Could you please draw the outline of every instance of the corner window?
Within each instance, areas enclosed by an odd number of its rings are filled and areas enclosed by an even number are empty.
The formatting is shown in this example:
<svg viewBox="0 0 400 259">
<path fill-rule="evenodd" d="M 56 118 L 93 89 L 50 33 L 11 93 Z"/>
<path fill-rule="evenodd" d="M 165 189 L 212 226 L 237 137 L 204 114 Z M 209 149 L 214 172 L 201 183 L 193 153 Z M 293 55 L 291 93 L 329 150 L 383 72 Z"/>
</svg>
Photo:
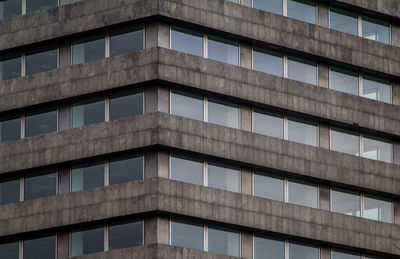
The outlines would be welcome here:
<svg viewBox="0 0 400 259">
<path fill-rule="evenodd" d="M 202 57 L 203 55 L 203 35 L 200 33 L 188 30 L 183 28 L 173 27 L 171 29 L 171 49 L 174 50 Z"/>
<path fill-rule="evenodd" d="M 361 215 L 360 199 L 360 195 L 352 193 L 334 190 L 332 190 L 331 195 L 331 205 L 332 211 L 348 215 L 360 217 Z"/>
<path fill-rule="evenodd" d="M 331 150 L 342 152 L 348 154 L 359 156 L 360 152 L 359 141 L 359 137 L 357 133 L 340 129 L 334 128 L 332 128 L 330 132 L 331 139 L 330 140 Z"/>
<path fill-rule="evenodd" d="M 345 253 L 334 251 L 332 251 L 332 259 L 361 259 L 361 256 L 360 255 L 356 255 Z"/>
<path fill-rule="evenodd" d="M 59 6 L 58 5 L 58 0 L 37 0 L 33 1 L 31 0 L 27 0 L 26 3 L 26 12 L 28 13 L 37 11 L 51 8 Z"/>
<path fill-rule="evenodd" d="M 0 20 L 11 17 L 21 15 L 22 13 L 22 1 L 20 0 L 8 0 L 0 2 Z"/>
<path fill-rule="evenodd" d="M 283 14 L 283 0 L 253 0 L 253 8 L 254 8 L 281 15 Z"/>
<path fill-rule="evenodd" d="M 57 131 L 57 110 L 49 110 L 51 111 L 42 112 L 38 112 L 28 113 L 25 118 L 25 137 L 29 137 L 48 133 L 52 132 Z"/>
<path fill-rule="evenodd" d="M 137 29 L 135 30 L 127 30 L 116 32 L 110 35 L 110 56 L 114 56 L 126 53 L 131 53 L 136 52 L 143 49 L 144 47 L 144 30 L 142 29 Z"/>
<path fill-rule="evenodd" d="M 306 206 L 314 208 L 319 208 L 318 199 L 318 187 L 316 186 L 306 184 L 298 182 L 289 181 L 288 184 L 288 202 L 291 203 L 299 205 Z"/>
<path fill-rule="evenodd" d="M 19 242 L 14 242 L 12 243 L 8 243 L 0 244 L 0 254 L 1 254 L 3 258 L 18 259 L 19 257 Z"/>
<path fill-rule="evenodd" d="M 24 200 L 28 200 L 55 195 L 57 194 L 57 176 L 56 172 L 51 174 L 42 175 L 38 176 L 28 177 L 24 179 Z"/>
<path fill-rule="evenodd" d="M 104 37 L 91 38 L 77 41 L 73 42 L 72 47 L 72 65 L 80 64 L 82 63 L 91 61 L 101 59 L 105 57 L 105 37 L 103 36 Z"/>
<path fill-rule="evenodd" d="M 37 52 L 31 54 L 27 54 L 26 57 L 26 75 L 29 75 L 42 72 L 48 71 L 53 69 L 57 69 L 58 65 L 58 52 L 57 48 L 52 48 L 54 49 L 49 49 L 45 51 Z"/>
<path fill-rule="evenodd" d="M 23 259 L 55 259 L 56 257 L 56 236 L 48 236 L 50 237 L 45 237 L 28 240 L 24 240 L 23 243 Z"/>
<path fill-rule="evenodd" d="M 284 120 L 283 116 L 277 115 L 259 110 L 255 110 L 253 113 L 253 132 L 269 136 L 283 139 L 284 135 Z"/>
<path fill-rule="evenodd" d="M 174 221 L 171 221 L 171 245 L 175 246 L 188 248 L 192 249 L 203 250 L 204 228 L 202 225 L 190 224 L 182 223 Z"/>
<path fill-rule="evenodd" d="M 104 186 L 104 163 L 102 164 L 92 165 L 83 167 L 73 168 L 71 171 L 71 192 L 79 191 Z"/>
<path fill-rule="evenodd" d="M 353 13 L 343 10 L 335 8 L 331 8 L 329 13 L 330 21 L 329 20 L 330 28 L 332 29 L 343 32 L 352 34 L 357 36 L 358 34 L 358 18 L 357 14 Z"/>
<path fill-rule="evenodd" d="M 203 164 L 202 162 L 198 160 L 194 160 L 184 159 L 179 157 L 173 156 L 171 156 L 171 179 L 190 183 L 199 185 L 203 185 Z"/>
<path fill-rule="evenodd" d="M 306 61 L 308 60 L 292 57 L 288 57 L 288 62 L 287 60 L 288 68 L 288 78 L 294 80 L 295 80 L 306 83 L 316 85 L 317 83 L 317 64 L 314 62 Z"/>
<path fill-rule="evenodd" d="M 353 72 L 344 70 L 337 68 L 331 68 L 330 71 L 330 87 L 331 89 L 351 94 L 356 95 L 360 94 L 359 93 L 359 79 L 358 74 Z"/>
<path fill-rule="evenodd" d="M 5 80 L 16 78 L 21 76 L 21 57 L 13 57 L 15 58 L 4 59 L 0 59 L 0 81 Z M 1 5 L 5 3 L 3 2 L 4 3 L 0 3 L 0 7 L 2 6 Z M 7 2 L 8 1 L 4 2 L 7 3 Z"/>
<path fill-rule="evenodd" d="M 235 192 L 239 192 L 239 172 L 237 169 L 233 169 L 225 167 L 217 166 L 218 165 L 209 164 L 207 168 L 208 174 L 208 186 L 211 187 L 224 190 Z"/>
<path fill-rule="evenodd" d="M 208 228 L 208 251 L 212 253 L 222 254 L 239 257 L 240 255 L 240 237 L 239 233 L 231 232 L 212 228 Z"/>
<path fill-rule="evenodd" d="M 380 199 L 370 196 L 364 196 L 364 218 L 380 221 L 382 222 L 393 223 L 392 214 L 393 216 L 393 211 L 392 202 L 385 200 Z"/>
<path fill-rule="evenodd" d="M 285 257 L 285 243 L 286 242 L 269 239 L 258 237 L 254 237 L 254 259 L 284 259 Z"/>
<path fill-rule="evenodd" d="M 114 95 L 110 97 L 110 120 L 113 120 L 121 118 L 129 117 L 141 114 L 143 114 L 143 107 L 144 105 L 143 100 L 144 96 L 142 92 L 141 93 L 125 94 Z"/>
<path fill-rule="evenodd" d="M 104 122 L 105 120 L 105 103 L 104 99 L 102 100 L 91 101 L 89 102 L 87 101 L 79 103 L 74 104 L 72 108 L 72 127 L 75 128 L 96 123 Z"/>
<path fill-rule="evenodd" d="M 262 175 L 257 173 L 255 173 L 253 177 L 254 195 L 260 197 L 279 201 L 283 202 L 284 200 L 284 179 Z"/>
<path fill-rule="evenodd" d="M 0 142 L 2 142 L 19 139 L 21 136 L 21 118 L 19 117 L 14 117 L 16 118 L 11 118 L 6 120 L 0 121 Z"/>
<path fill-rule="evenodd" d="M 233 104 L 226 102 L 214 99 L 208 99 L 208 122 L 224 126 L 238 129 L 239 127 L 239 109 L 238 105 Z"/>
<path fill-rule="evenodd" d="M 363 152 L 362 156 L 366 158 L 367 158 L 384 162 L 391 163 L 392 161 L 392 152 L 391 143 L 388 141 L 383 140 L 375 138 L 367 137 L 363 136 Z"/>
<path fill-rule="evenodd" d="M 367 76 L 363 76 L 363 87 L 362 96 L 369 99 L 380 101 L 388 103 L 391 103 L 391 83 L 388 81 L 375 78 Z"/>
<path fill-rule="evenodd" d="M 291 243 L 289 243 L 289 259 L 305 259 L 303 258 L 311 259 L 318 259 L 319 257 L 319 249 L 314 247 L 307 246 Z"/>
<path fill-rule="evenodd" d="M 287 16 L 291 18 L 297 19 L 302 21 L 315 24 L 316 22 L 316 3 L 312 1 L 306 0 L 287 0 Z"/>
<path fill-rule="evenodd" d="M 123 159 L 110 160 L 109 171 L 109 185 L 124 183 L 125 182 L 141 180 L 143 179 L 143 174 L 144 170 L 143 165 L 143 157 L 141 156 L 139 157 L 135 157 Z"/>
<path fill-rule="evenodd" d="M 283 73 L 284 65 L 283 58 L 283 54 L 266 50 L 259 48 L 254 48 L 253 51 L 253 69 L 259 71 L 263 72 L 282 77 L 284 76 Z"/>
<path fill-rule="evenodd" d="M 208 58 L 233 65 L 238 65 L 239 63 L 239 44 L 236 42 L 216 37 L 212 36 L 208 36 Z"/>
<path fill-rule="evenodd" d="M 18 179 L 16 180 L 15 180 L 0 182 L 0 205 L 2 205 L 10 203 L 19 202 L 20 200 L 20 180 Z"/>
<path fill-rule="evenodd" d="M 290 118 L 292 119 L 288 119 L 288 140 L 308 145 L 317 146 L 318 144 L 318 127 L 317 125 L 310 122 L 308 122 L 296 119 Z"/>
<path fill-rule="evenodd" d="M 204 121 L 204 105 L 203 98 L 195 95 L 180 93 L 175 92 L 171 92 L 171 114 L 180 116 L 196 120 Z"/>
<path fill-rule="evenodd" d="M 121 249 L 122 248 L 139 246 L 143 245 L 143 221 L 138 221 L 140 222 L 135 222 L 122 224 L 112 225 L 109 226 L 109 250 Z"/>
<path fill-rule="evenodd" d="M 362 37 L 373 40 L 388 44 L 390 44 L 390 26 L 388 23 L 381 21 L 368 17 L 362 17 Z"/>
<path fill-rule="evenodd" d="M 70 256 L 77 256 L 87 254 L 104 251 L 104 228 L 88 229 L 90 230 L 71 232 L 70 248 Z"/>
</svg>

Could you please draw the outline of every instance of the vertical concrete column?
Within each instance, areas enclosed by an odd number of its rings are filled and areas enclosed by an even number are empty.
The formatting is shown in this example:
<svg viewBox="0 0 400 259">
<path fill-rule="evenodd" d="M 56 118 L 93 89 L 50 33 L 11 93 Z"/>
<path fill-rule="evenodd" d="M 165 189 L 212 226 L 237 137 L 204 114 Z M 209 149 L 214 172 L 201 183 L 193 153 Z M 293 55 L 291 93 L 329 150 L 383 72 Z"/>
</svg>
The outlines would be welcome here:
<svg viewBox="0 0 400 259">
<path fill-rule="evenodd" d="M 318 86 L 326 88 L 329 88 L 329 67 L 325 64 L 324 64 L 320 63 L 322 64 L 318 64 Z"/>
<path fill-rule="evenodd" d="M 319 208 L 323 210 L 330 210 L 330 187 L 326 185 L 319 185 Z"/>
<path fill-rule="evenodd" d="M 69 232 L 59 232 L 61 233 L 57 233 L 57 259 L 65 259 L 69 258 Z"/>
<path fill-rule="evenodd" d="M 252 170 L 247 168 L 242 168 L 240 169 L 241 177 L 241 190 L 242 194 L 252 195 Z"/>
<path fill-rule="evenodd" d="M 392 85 L 392 103 L 395 105 L 400 105 L 400 83 L 398 82 L 393 82 Z"/>
<path fill-rule="evenodd" d="M 58 173 L 58 193 L 61 194 L 70 192 L 70 168 L 66 167 L 62 168 L 59 168 Z"/>
<path fill-rule="evenodd" d="M 393 202 L 394 216 L 393 221 L 395 224 L 399 224 L 400 226 L 400 200 L 394 200 Z"/>
<path fill-rule="evenodd" d="M 170 48 L 170 28 L 169 24 L 160 22 L 161 23 L 153 23 L 146 25 L 145 31 L 146 29 L 145 42 L 146 42 L 145 47 L 148 48 L 157 47 Z"/>
<path fill-rule="evenodd" d="M 241 5 L 247 6 L 248 7 L 252 7 L 252 0 L 239 0 Z"/>
<path fill-rule="evenodd" d="M 240 129 L 243 130 L 248 131 L 252 131 L 252 111 L 251 107 L 250 107 L 242 105 L 240 107 Z"/>
<path fill-rule="evenodd" d="M 319 3 L 318 6 L 318 25 L 326 27 L 330 26 L 329 25 L 329 9 L 328 5 L 321 3 Z"/>
<path fill-rule="evenodd" d="M 253 235 L 249 233 L 241 232 L 241 258 L 248 259 L 254 258 L 253 257 Z"/>
<path fill-rule="evenodd" d="M 394 141 L 393 142 L 393 163 L 399 165 L 400 165 L 400 142 Z"/>
<path fill-rule="evenodd" d="M 147 151 L 145 154 L 145 178 L 161 177 L 165 178 L 169 178 L 169 155 L 167 152 L 161 151 Z"/>
<path fill-rule="evenodd" d="M 162 112 L 169 113 L 170 99 L 170 93 L 168 88 L 160 86 L 150 86 L 145 88 L 145 113 Z"/>
<path fill-rule="evenodd" d="M 252 46 L 248 44 L 244 43 L 241 43 L 240 46 L 240 66 L 246 68 L 251 69 L 252 67 Z"/>
<path fill-rule="evenodd" d="M 391 34 L 392 32 L 391 39 L 392 45 L 399 47 L 400 47 L 400 25 L 398 24 L 391 24 Z"/>
<path fill-rule="evenodd" d="M 58 107 L 58 112 L 59 116 L 58 121 L 59 119 L 59 124 L 58 129 L 59 131 L 66 130 L 70 129 L 72 127 L 71 122 L 71 105 L 69 104 L 63 104 Z"/>
<path fill-rule="evenodd" d="M 71 42 L 67 41 L 59 44 L 59 67 L 61 68 L 69 66 L 71 66 Z"/>
<path fill-rule="evenodd" d="M 164 217 L 156 216 L 152 216 L 144 219 L 144 229 L 145 233 L 144 238 L 144 243 L 145 245 L 154 244 L 169 244 L 169 219 Z"/>
<path fill-rule="evenodd" d="M 330 137 L 329 126 L 325 124 L 321 123 L 319 125 L 319 146 L 320 148 L 329 149 L 330 147 Z"/>
<path fill-rule="evenodd" d="M 320 247 L 320 259 L 331 259 L 331 249 L 327 247 Z"/>
</svg>

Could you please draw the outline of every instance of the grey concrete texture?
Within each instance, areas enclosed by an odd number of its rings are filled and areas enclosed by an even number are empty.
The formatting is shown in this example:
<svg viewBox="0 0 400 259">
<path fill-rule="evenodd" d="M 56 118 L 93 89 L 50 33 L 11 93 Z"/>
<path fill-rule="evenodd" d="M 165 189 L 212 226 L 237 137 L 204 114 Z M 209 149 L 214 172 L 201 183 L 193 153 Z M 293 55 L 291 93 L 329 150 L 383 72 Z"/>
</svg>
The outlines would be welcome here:
<svg viewBox="0 0 400 259">
<path fill-rule="evenodd" d="M 400 2 L 397 0 L 345 0 L 335 0 L 335 2 L 340 2 L 356 6 L 365 9 L 381 13 L 398 18 L 400 18 Z"/>
</svg>

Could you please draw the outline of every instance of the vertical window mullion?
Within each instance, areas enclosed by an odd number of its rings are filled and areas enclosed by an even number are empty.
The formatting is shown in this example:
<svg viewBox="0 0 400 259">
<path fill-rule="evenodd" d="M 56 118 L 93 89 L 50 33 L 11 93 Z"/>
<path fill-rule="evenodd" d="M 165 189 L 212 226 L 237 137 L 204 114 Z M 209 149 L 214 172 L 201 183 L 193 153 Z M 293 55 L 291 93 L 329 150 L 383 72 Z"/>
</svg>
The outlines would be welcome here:
<svg viewBox="0 0 400 259">
<path fill-rule="evenodd" d="M 359 96 L 363 96 L 363 77 L 360 73 L 359 76 Z"/>
<path fill-rule="evenodd" d="M 111 57 L 110 56 L 110 36 L 109 34 L 105 36 L 105 58 Z"/>
<path fill-rule="evenodd" d="M 208 58 L 208 39 L 207 35 L 204 35 L 203 40 L 203 56 L 204 58 Z"/>
<path fill-rule="evenodd" d="M 23 240 L 20 240 L 19 243 L 19 259 L 23 259 Z"/>
<path fill-rule="evenodd" d="M 282 4 L 283 10 L 283 16 L 287 16 L 287 0 L 282 0 L 283 2 L 283 6 Z"/>
<path fill-rule="evenodd" d="M 203 164 L 203 179 L 204 183 L 203 184 L 204 186 L 208 186 L 208 164 L 206 160 Z"/>
<path fill-rule="evenodd" d="M 204 225 L 204 251 L 206 251 L 207 253 L 208 249 L 208 226 Z"/>
<path fill-rule="evenodd" d="M 361 133 L 359 136 L 359 156 L 362 157 L 363 157 L 363 136 Z"/>
<path fill-rule="evenodd" d="M 284 60 L 283 64 L 284 68 L 283 66 L 283 72 L 284 78 L 288 78 L 288 60 L 287 55 L 284 55 L 283 58 L 283 62 Z"/>
<path fill-rule="evenodd" d="M 358 24 L 358 36 L 361 37 L 362 37 L 362 19 L 360 15 L 358 15 L 358 20 L 357 18 Z"/>
<path fill-rule="evenodd" d="M 21 77 L 25 76 L 26 74 L 26 54 L 22 54 L 21 59 Z"/>
<path fill-rule="evenodd" d="M 285 259 L 289 259 L 289 242 L 287 241 L 285 241 Z"/>
<path fill-rule="evenodd" d="M 286 116 L 284 116 L 284 125 L 283 130 L 284 132 L 283 131 L 284 140 L 288 140 L 288 117 Z"/>
<path fill-rule="evenodd" d="M 208 99 L 209 98 L 205 97 L 203 103 L 203 112 L 204 116 L 203 120 L 206 122 L 208 122 Z"/>
<path fill-rule="evenodd" d="M 111 98 L 107 97 L 105 99 L 105 121 L 110 121 L 110 99 Z"/>
<path fill-rule="evenodd" d="M 26 125 L 25 120 L 25 115 L 23 115 L 25 114 L 21 115 L 21 133 L 20 131 L 21 136 L 19 137 L 24 138 L 25 138 L 25 123 Z"/>
<path fill-rule="evenodd" d="M 20 180 L 20 201 L 24 201 L 24 177 L 21 177 Z"/>
<path fill-rule="evenodd" d="M 284 181 L 284 202 L 288 203 L 289 201 L 289 197 L 288 182 L 288 178 L 285 178 Z"/>
<path fill-rule="evenodd" d="M 104 228 L 104 251 L 109 251 L 109 227 L 107 224 Z"/>
<path fill-rule="evenodd" d="M 110 165 L 109 161 L 107 161 L 105 162 L 104 171 L 104 185 L 107 186 L 109 185 L 109 171 Z"/>
<path fill-rule="evenodd" d="M 360 194 L 360 217 L 363 218 L 364 218 L 364 195 L 362 194 Z"/>
<path fill-rule="evenodd" d="M 26 9 L 27 11 L 26 6 L 26 1 L 28 0 L 22 0 L 22 15 L 26 14 Z"/>
</svg>

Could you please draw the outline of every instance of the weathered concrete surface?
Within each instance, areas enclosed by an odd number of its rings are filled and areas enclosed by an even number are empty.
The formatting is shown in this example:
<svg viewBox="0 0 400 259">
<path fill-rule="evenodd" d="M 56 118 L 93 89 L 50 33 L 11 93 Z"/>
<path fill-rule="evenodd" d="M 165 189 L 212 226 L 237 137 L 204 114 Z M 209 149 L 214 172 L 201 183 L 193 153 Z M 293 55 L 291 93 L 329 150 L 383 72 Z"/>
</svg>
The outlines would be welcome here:
<svg viewBox="0 0 400 259">
<path fill-rule="evenodd" d="M 336 0 L 332 2 L 336 2 L 343 3 L 353 5 L 358 7 L 370 10 L 376 12 L 381 13 L 398 18 L 400 18 L 400 2 L 397 0 L 343 0 Z"/>
</svg>

